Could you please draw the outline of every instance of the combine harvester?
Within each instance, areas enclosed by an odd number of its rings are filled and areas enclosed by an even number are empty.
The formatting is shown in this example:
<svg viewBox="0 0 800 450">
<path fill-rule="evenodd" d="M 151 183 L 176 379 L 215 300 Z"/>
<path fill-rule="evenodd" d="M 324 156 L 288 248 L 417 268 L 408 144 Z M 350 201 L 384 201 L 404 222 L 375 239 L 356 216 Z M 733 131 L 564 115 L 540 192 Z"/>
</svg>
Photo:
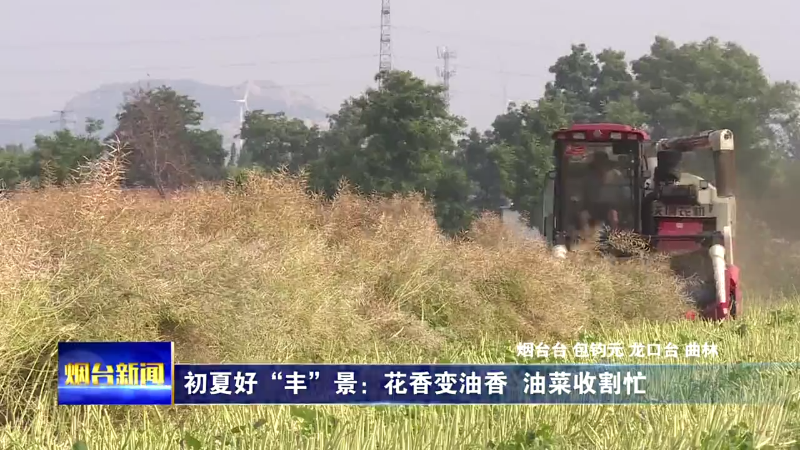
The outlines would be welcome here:
<svg viewBox="0 0 800 450">
<path fill-rule="evenodd" d="M 734 265 L 733 246 L 736 224 L 734 137 L 730 130 L 707 131 L 694 136 L 660 140 L 653 143 L 646 132 L 624 125 L 600 123 L 576 125 L 553 132 L 555 169 L 548 174 L 544 195 L 541 229 L 556 257 L 563 258 L 580 243 L 588 219 L 600 226 L 606 236 L 599 239 L 609 241 L 613 235 L 634 237 L 642 251 L 667 253 L 672 271 L 696 283 L 690 294 L 704 317 L 713 320 L 735 318 L 743 312 L 738 267 Z M 709 149 L 713 156 L 714 184 L 699 176 L 680 172 L 679 167 L 683 153 Z M 618 257 L 630 256 L 631 252 L 621 251 L 611 244 L 604 251 Z M 610 170 L 617 177 L 605 177 L 605 184 L 592 181 L 598 172 L 608 174 Z M 596 200 L 601 191 L 607 196 L 605 200 Z"/>
</svg>

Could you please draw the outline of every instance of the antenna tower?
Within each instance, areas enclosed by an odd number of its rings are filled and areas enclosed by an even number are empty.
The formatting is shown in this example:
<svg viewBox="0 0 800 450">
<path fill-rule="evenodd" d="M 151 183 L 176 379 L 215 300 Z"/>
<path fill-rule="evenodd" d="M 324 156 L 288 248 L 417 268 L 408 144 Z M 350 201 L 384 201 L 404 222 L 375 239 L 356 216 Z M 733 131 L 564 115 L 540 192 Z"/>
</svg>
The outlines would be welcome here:
<svg viewBox="0 0 800 450">
<path fill-rule="evenodd" d="M 59 127 L 63 130 L 67 129 L 68 124 L 74 123 L 74 120 L 67 120 L 67 114 L 74 111 L 68 110 L 56 110 L 52 112 L 59 113 L 59 119 L 51 121 L 51 123 L 59 123 Z"/>
<path fill-rule="evenodd" d="M 437 53 L 438 59 L 443 59 L 443 67 L 437 67 L 437 75 L 442 79 L 445 90 L 445 102 L 449 107 L 450 101 L 450 79 L 456 74 L 456 70 L 451 67 L 451 60 L 457 58 L 456 52 L 450 50 L 445 46 L 437 48 Z"/>
<path fill-rule="evenodd" d="M 391 28 L 390 8 L 390 0 L 382 0 L 381 15 L 380 42 L 379 65 L 379 72 L 382 73 L 392 70 Z"/>
</svg>

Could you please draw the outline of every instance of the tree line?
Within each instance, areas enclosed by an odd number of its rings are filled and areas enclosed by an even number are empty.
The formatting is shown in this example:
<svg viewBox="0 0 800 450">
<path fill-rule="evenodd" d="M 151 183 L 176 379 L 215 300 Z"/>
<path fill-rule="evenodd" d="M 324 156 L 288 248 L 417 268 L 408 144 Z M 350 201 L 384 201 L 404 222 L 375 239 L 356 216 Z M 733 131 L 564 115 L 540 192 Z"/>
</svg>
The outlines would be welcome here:
<svg viewBox="0 0 800 450">
<path fill-rule="evenodd" d="M 385 195 L 421 192 L 434 204 L 439 225 L 449 233 L 465 229 L 480 211 L 496 211 L 510 200 L 513 208 L 532 218 L 536 214 L 545 174 L 552 168 L 552 131 L 572 123 L 615 122 L 645 128 L 656 138 L 691 134 L 708 129 L 729 128 L 736 134 L 740 186 L 751 198 L 786 184 L 800 187 L 800 174 L 796 162 L 800 153 L 800 91 L 794 82 L 770 82 L 755 55 L 736 44 L 712 38 L 680 45 L 664 37 L 656 37 L 647 55 L 629 61 L 624 52 L 607 48 L 595 54 L 584 44 L 575 45 L 549 68 L 553 79 L 545 85 L 542 97 L 532 103 L 510 104 L 485 131 L 468 127 L 466 121 L 448 110 L 442 85 L 428 83 L 405 70 L 377 74 L 379 85 L 343 102 L 338 112 L 329 117 L 329 128 L 325 131 L 283 114 L 259 110 L 248 113 L 241 130 L 242 148 L 226 151 L 219 131 L 199 129 L 203 114 L 198 102 L 167 87 L 130 92 L 116 117 L 118 124 L 111 136 L 97 136 L 102 124 L 88 118 L 84 132 L 59 131 L 47 136 L 37 136 L 32 150 L 10 145 L 0 152 L 0 178 L 8 188 L 23 182 L 39 184 L 45 171 L 54 183 L 63 183 L 82 161 L 102 157 L 107 139 L 119 138 L 128 149 L 126 184 L 151 187 L 163 192 L 196 182 L 220 180 L 246 168 L 277 169 L 307 173 L 310 188 L 333 196 L 342 178 L 362 193 Z M 708 176 L 709 165 L 689 160 L 696 170 Z"/>
</svg>

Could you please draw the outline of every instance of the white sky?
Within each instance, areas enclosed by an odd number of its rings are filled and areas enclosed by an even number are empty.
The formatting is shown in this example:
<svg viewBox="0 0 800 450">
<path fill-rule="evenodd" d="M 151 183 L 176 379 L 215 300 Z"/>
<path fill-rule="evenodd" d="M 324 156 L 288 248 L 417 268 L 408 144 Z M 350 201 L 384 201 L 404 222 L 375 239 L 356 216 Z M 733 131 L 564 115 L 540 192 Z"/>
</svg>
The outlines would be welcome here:
<svg viewBox="0 0 800 450">
<path fill-rule="evenodd" d="M 103 83 L 155 78 L 190 78 L 209 83 L 233 85 L 248 79 L 268 79 L 307 94 L 334 111 L 345 97 L 358 94 L 370 81 L 378 66 L 380 0 L 236 0 L 220 1 L 200 0 L 3 0 L 0 7 L 0 120 L 53 114 L 78 92 L 91 90 Z M 550 2 L 523 0 L 498 0 L 492 1 L 394 0 L 392 7 L 394 67 L 409 70 L 432 81 L 436 80 L 436 46 L 446 45 L 459 54 L 454 66 L 459 71 L 452 81 L 452 109 L 478 127 L 486 127 L 504 107 L 505 99 L 526 100 L 537 98 L 549 76 L 547 68 L 574 43 L 586 42 L 596 53 L 606 47 L 625 50 L 631 58 L 645 53 L 657 33 L 679 42 L 702 39 L 710 35 L 740 43 L 758 55 L 771 78 L 800 80 L 800 57 L 795 48 L 796 34 L 793 23 L 800 3 L 787 0 L 749 2 L 673 0 L 666 6 L 645 6 L 648 2 L 625 0 Z"/>
</svg>

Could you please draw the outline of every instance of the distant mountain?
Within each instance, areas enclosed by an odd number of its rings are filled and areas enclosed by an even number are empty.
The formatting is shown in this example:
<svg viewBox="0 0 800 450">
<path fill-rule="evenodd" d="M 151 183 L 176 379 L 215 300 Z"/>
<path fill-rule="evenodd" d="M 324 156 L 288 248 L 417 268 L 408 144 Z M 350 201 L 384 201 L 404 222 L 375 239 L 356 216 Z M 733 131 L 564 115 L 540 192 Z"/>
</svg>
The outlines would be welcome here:
<svg viewBox="0 0 800 450">
<path fill-rule="evenodd" d="M 233 137 L 239 132 L 239 104 L 234 101 L 243 97 L 248 83 L 232 86 L 220 86 L 207 84 L 191 80 L 144 80 L 139 82 L 106 84 L 92 91 L 78 95 L 68 102 L 63 108 L 69 112 L 68 117 L 72 122 L 69 127 L 76 132 L 82 132 L 86 117 L 105 120 L 105 128 L 102 133 L 110 133 L 116 124 L 115 116 L 124 100 L 125 93 L 140 86 L 146 88 L 167 85 L 183 95 L 187 95 L 197 101 L 204 114 L 203 128 L 214 128 L 219 130 L 225 138 L 226 148 L 233 141 Z M 249 88 L 248 105 L 251 110 L 261 109 L 273 113 L 283 111 L 289 116 L 299 118 L 311 123 L 325 124 L 327 111 L 308 96 L 282 87 L 270 81 L 252 81 Z M 0 120 L 0 146 L 8 144 L 23 144 L 27 147 L 33 145 L 35 134 L 49 134 L 59 128 L 58 115 L 17 120 Z"/>
</svg>

